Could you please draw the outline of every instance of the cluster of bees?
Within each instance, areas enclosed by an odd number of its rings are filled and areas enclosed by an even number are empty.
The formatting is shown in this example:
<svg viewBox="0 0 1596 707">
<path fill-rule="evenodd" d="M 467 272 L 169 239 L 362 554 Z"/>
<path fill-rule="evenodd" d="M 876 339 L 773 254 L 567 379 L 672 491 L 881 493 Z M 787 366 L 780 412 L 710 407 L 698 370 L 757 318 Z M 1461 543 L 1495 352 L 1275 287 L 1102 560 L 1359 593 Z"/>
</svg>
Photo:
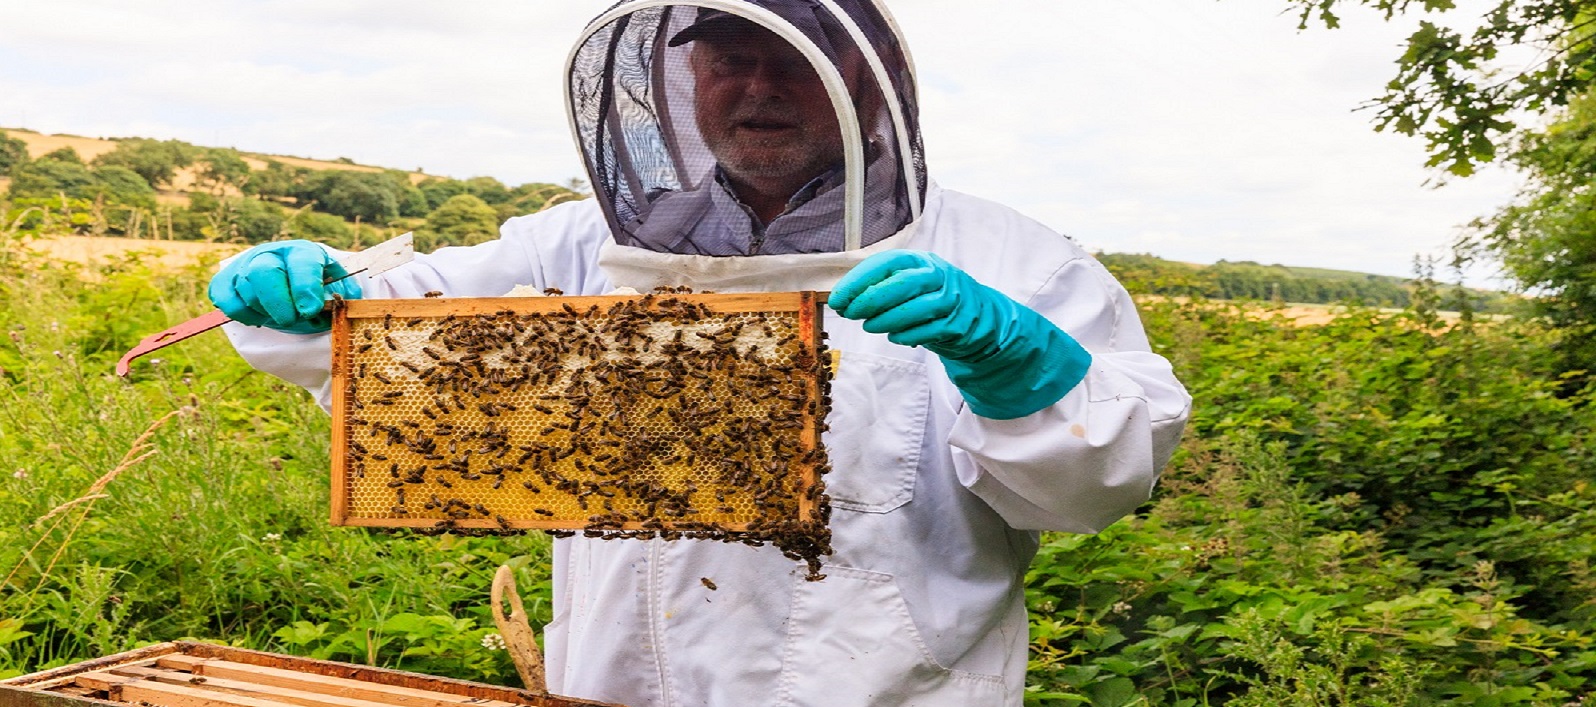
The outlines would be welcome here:
<svg viewBox="0 0 1596 707">
<path fill-rule="evenodd" d="M 819 579 L 820 557 L 830 553 L 829 502 L 821 476 L 829 469 L 820 437 L 830 404 L 829 372 L 822 334 L 801 337 L 796 311 L 716 311 L 704 303 L 711 298 L 670 291 L 588 305 L 585 298 L 563 298 L 551 312 L 500 311 L 471 316 L 349 318 L 342 416 L 348 518 L 433 532 L 518 532 L 537 527 L 556 535 L 612 538 L 698 538 L 774 546 L 793 559 L 807 562 L 810 579 Z"/>
</svg>

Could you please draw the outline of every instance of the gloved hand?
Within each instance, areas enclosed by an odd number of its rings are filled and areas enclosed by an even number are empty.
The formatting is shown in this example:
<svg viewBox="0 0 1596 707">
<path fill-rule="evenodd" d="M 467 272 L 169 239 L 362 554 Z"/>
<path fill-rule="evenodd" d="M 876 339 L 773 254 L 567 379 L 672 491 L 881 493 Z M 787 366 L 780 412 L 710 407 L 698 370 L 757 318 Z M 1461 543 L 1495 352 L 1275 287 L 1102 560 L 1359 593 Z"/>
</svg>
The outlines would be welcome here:
<svg viewBox="0 0 1596 707">
<path fill-rule="evenodd" d="M 336 294 L 346 299 L 359 299 L 362 291 L 353 277 L 324 285 L 324 279 L 346 275 L 347 271 L 320 246 L 303 239 L 262 244 L 251 248 L 238 256 L 212 278 L 208 290 L 211 301 L 230 318 L 250 326 L 264 326 L 291 333 L 306 334 L 329 331 L 332 317 L 322 312 L 328 295 Z"/>
<path fill-rule="evenodd" d="M 900 345 L 923 346 L 942 357 L 948 375 L 976 414 L 993 419 L 1012 419 L 1031 414 L 1058 401 L 1084 378 L 1092 357 L 1079 343 L 1037 312 L 974 280 L 965 272 L 930 253 L 893 249 L 870 257 L 851 269 L 834 287 L 827 304 L 844 317 L 863 321 L 866 332 L 887 334 L 889 340 Z"/>
</svg>

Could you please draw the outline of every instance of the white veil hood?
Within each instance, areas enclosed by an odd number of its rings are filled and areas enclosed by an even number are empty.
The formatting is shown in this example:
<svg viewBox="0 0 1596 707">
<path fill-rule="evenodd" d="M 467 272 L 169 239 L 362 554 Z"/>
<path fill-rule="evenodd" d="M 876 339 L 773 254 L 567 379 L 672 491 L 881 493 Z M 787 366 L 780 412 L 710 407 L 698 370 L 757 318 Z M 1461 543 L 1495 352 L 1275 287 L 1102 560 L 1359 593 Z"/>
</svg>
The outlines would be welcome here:
<svg viewBox="0 0 1596 707">
<path fill-rule="evenodd" d="M 927 190 L 912 61 L 890 15 L 873 0 L 625 0 L 591 22 L 568 57 L 566 98 L 571 124 L 592 185 L 617 244 L 656 252 L 709 256 L 818 253 L 857 250 L 900 232 L 919 218 Z M 730 14 L 766 29 L 801 52 L 824 84 L 842 131 L 843 163 L 811 184 L 807 198 L 767 224 L 755 223 L 718 178 L 717 162 L 699 131 L 695 113 L 695 85 L 689 58 L 693 42 L 684 31 L 706 16 Z M 843 79 L 849 62 L 854 62 L 854 81 Z M 761 236 L 750 245 L 750 233 L 757 228 Z"/>
</svg>

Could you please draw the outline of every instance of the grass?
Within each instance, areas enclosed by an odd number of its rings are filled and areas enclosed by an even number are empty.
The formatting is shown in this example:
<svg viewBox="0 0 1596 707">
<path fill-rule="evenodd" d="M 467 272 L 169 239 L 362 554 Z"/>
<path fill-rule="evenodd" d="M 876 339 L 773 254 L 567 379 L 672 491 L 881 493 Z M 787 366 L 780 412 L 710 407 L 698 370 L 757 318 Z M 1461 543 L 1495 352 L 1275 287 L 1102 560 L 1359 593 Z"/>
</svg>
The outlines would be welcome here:
<svg viewBox="0 0 1596 707">
<path fill-rule="evenodd" d="M 487 602 L 493 571 L 503 562 L 516 567 L 535 623 L 547 621 L 547 540 L 541 535 L 507 538 L 400 537 L 327 525 L 328 419 L 302 391 L 253 370 L 234 353 L 219 332 L 183 342 L 137 362 L 131 382 L 113 376 L 114 361 L 141 336 L 205 311 L 202 288 L 211 266 L 203 263 L 175 272 L 154 268 L 135 253 L 94 268 L 48 260 L 10 243 L 0 245 L 0 381 L 0 543 L 0 676 L 16 675 L 155 642 L 185 637 L 496 681 L 514 680 L 508 654 L 481 646 L 482 635 L 494 631 Z"/>
</svg>

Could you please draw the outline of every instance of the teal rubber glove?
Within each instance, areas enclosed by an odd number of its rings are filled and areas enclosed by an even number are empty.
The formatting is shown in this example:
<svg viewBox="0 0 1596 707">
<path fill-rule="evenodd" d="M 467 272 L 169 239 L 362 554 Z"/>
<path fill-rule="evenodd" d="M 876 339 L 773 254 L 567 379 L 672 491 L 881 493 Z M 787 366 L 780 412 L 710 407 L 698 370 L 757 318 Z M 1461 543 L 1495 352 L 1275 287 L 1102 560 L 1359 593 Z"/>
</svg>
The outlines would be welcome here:
<svg viewBox="0 0 1596 707">
<path fill-rule="evenodd" d="M 326 298 L 335 294 L 346 299 L 359 299 L 362 291 L 353 277 L 323 285 L 325 279 L 346 276 L 348 272 L 321 247 L 309 241 L 292 240 L 262 244 L 251 248 L 238 256 L 212 278 L 207 292 L 214 305 L 232 319 L 251 326 L 262 326 L 297 334 L 309 334 L 329 331 L 332 316 L 323 313 Z"/>
<path fill-rule="evenodd" d="M 869 257 L 853 268 L 835 285 L 827 304 L 844 317 L 863 321 L 866 332 L 886 334 L 894 344 L 924 347 L 942 357 L 947 373 L 975 414 L 992 419 L 1014 419 L 1039 411 L 1058 401 L 1084 378 L 1092 356 L 1075 340 L 1037 312 L 974 280 L 966 273 L 933 254 L 894 249 Z"/>
</svg>

